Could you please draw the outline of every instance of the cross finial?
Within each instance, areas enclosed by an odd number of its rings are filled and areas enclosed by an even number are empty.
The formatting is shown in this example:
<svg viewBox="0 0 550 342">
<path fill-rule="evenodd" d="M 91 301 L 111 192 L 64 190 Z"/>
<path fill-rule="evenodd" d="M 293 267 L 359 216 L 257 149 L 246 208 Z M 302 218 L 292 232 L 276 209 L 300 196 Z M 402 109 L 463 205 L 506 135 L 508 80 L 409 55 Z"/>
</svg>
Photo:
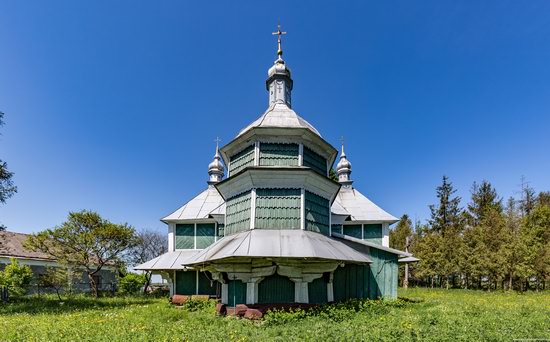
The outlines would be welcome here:
<svg viewBox="0 0 550 342">
<path fill-rule="evenodd" d="M 216 150 L 218 150 L 219 146 L 219 142 L 221 142 L 221 139 L 218 137 L 217 136 L 215 140 L 214 140 L 216 143 Z"/>
<path fill-rule="evenodd" d="M 342 155 L 345 155 L 344 150 L 344 145 L 345 141 L 344 136 L 341 136 L 340 139 L 342 150 Z"/>
<path fill-rule="evenodd" d="M 278 25 L 278 29 L 276 32 L 272 32 L 272 35 L 277 35 L 278 37 L 278 51 L 277 53 L 279 57 L 280 59 L 283 53 L 282 49 L 282 45 L 281 36 L 287 34 L 287 32 L 285 32 L 281 31 L 281 26 L 279 21 Z"/>
</svg>

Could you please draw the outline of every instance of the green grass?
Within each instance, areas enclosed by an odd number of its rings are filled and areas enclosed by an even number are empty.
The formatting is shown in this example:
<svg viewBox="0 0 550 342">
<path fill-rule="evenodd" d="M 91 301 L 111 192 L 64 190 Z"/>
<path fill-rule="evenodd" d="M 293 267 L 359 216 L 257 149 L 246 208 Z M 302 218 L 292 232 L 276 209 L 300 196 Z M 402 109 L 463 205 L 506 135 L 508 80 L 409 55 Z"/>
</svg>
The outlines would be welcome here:
<svg viewBox="0 0 550 342">
<path fill-rule="evenodd" d="M 415 302 L 397 301 L 377 301 L 357 302 L 324 309 L 310 314 L 273 314 L 260 323 L 230 317 L 222 318 L 215 317 L 213 305 L 191 311 L 184 308 L 171 307 L 165 299 L 119 298 L 103 298 L 98 300 L 82 297 L 60 303 L 52 297 L 44 298 L 31 297 L 16 303 L 0 306 L 0 340 L 44 340 L 146 341 L 217 340 L 237 341 L 260 340 L 368 340 L 479 341 L 509 341 L 522 338 L 550 338 L 550 293 L 488 293 L 476 291 L 411 289 L 407 291 L 400 291 L 400 296 L 415 299 Z"/>
</svg>

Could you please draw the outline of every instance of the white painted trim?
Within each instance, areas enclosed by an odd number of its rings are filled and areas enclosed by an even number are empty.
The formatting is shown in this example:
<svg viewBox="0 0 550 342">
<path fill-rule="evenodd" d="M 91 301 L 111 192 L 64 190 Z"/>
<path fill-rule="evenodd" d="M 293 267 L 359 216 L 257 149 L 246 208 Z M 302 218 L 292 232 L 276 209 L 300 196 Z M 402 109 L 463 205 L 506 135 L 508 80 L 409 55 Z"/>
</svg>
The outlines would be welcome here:
<svg viewBox="0 0 550 342">
<path fill-rule="evenodd" d="M 299 146 L 298 164 L 299 166 L 303 166 L 303 159 L 304 147 L 303 143 L 300 143 Z"/>
<path fill-rule="evenodd" d="M 333 280 L 333 276 L 334 272 L 330 272 L 329 282 L 327 284 L 327 302 L 333 302 L 334 300 L 334 293 Z"/>
<path fill-rule="evenodd" d="M 259 166 L 260 148 L 260 142 L 258 141 L 257 140 L 254 144 L 254 166 Z"/>
<path fill-rule="evenodd" d="M 230 176 L 231 161 L 229 159 L 229 162 L 227 164 L 227 178 L 231 177 Z"/>
<path fill-rule="evenodd" d="M 219 223 L 215 222 L 215 227 L 214 234 L 215 241 L 216 243 L 217 239 L 219 233 L 218 228 L 218 224 Z"/>
<path fill-rule="evenodd" d="M 256 188 L 252 188 L 251 191 L 251 214 L 250 225 L 250 229 L 254 229 L 255 227 L 255 223 L 256 205 Z"/>
<path fill-rule="evenodd" d="M 329 209 L 329 216 L 328 214 L 329 220 L 329 236 L 333 235 L 332 234 L 332 219 L 331 206 L 329 201 L 329 206 L 328 211 Z"/>
<path fill-rule="evenodd" d="M 386 247 L 389 247 L 389 224 L 387 223 L 383 223 L 382 226 L 382 245 Z"/>
<path fill-rule="evenodd" d="M 222 283 L 221 286 L 221 300 L 222 304 L 229 304 L 229 291 L 228 286 L 230 285 L 226 283 Z"/>
<path fill-rule="evenodd" d="M 364 240 L 364 224 L 361 224 L 361 239 Z"/>
<path fill-rule="evenodd" d="M 175 251 L 175 224 L 173 223 L 169 223 L 168 226 L 168 251 Z"/>
<path fill-rule="evenodd" d="M 305 202 L 305 189 L 303 188 L 301 188 L 301 209 L 300 207 L 301 213 L 301 219 L 300 226 L 302 230 L 305 230 L 306 228 L 306 221 Z"/>
</svg>

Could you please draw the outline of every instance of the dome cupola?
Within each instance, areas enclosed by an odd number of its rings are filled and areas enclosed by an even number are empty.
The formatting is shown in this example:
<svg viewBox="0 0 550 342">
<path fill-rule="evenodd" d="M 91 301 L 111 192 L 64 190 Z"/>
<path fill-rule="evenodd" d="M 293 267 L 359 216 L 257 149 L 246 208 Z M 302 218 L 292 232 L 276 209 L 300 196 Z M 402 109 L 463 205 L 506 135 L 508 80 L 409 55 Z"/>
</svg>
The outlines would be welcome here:
<svg viewBox="0 0 550 342">
<path fill-rule="evenodd" d="M 214 184 L 220 182 L 223 178 L 225 171 L 219 152 L 219 139 L 216 139 L 216 150 L 213 161 L 209 164 L 208 169 L 209 179 L 208 184 Z"/>
</svg>

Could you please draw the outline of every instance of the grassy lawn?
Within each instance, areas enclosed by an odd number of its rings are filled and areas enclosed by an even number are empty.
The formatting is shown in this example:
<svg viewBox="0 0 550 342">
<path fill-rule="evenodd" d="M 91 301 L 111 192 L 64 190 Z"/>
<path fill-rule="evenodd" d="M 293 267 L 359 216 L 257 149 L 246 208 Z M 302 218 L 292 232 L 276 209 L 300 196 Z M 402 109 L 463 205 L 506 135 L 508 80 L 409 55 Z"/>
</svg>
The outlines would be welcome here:
<svg viewBox="0 0 550 342">
<path fill-rule="evenodd" d="M 60 304 L 52 297 L 47 299 L 35 297 L 7 305 L 0 305 L 0 340 L 36 340 L 155 341 L 190 340 L 195 341 L 218 340 L 240 341 L 257 340 L 377 340 L 480 341 L 509 341 L 520 338 L 550 338 L 550 292 L 521 294 L 513 293 L 488 293 L 476 291 L 411 289 L 407 291 L 400 291 L 400 296 L 411 298 L 423 298 L 422 302 L 387 301 L 373 301 L 328 309 L 314 315 L 292 314 L 273 314 L 260 323 L 230 317 L 220 318 L 215 316 L 213 305 L 192 309 L 170 307 L 166 299 L 108 298 L 96 300 L 89 298 L 76 298 Z"/>
</svg>

